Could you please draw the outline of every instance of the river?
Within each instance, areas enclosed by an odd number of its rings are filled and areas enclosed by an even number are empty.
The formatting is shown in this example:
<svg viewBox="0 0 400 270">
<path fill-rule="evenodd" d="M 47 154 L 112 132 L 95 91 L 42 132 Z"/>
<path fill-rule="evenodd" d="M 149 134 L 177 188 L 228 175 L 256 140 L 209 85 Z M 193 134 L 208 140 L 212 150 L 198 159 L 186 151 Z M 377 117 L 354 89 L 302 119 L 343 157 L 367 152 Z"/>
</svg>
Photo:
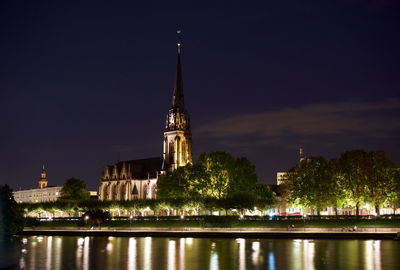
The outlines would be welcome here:
<svg viewBox="0 0 400 270">
<path fill-rule="evenodd" d="M 31 236 L 18 239 L 19 247 L 16 255 L 18 264 L 17 269 L 43 269 L 47 270 L 76 269 L 105 269 L 109 270 L 130 269 L 142 269 L 146 270 L 161 269 L 185 269 L 189 270 L 204 269 L 296 269 L 300 270 L 329 269 L 400 269 L 400 241 L 382 240 L 324 240 L 248 239 L 166 238 L 142 237 L 81 237 L 59 236 Z"/>
</svg>

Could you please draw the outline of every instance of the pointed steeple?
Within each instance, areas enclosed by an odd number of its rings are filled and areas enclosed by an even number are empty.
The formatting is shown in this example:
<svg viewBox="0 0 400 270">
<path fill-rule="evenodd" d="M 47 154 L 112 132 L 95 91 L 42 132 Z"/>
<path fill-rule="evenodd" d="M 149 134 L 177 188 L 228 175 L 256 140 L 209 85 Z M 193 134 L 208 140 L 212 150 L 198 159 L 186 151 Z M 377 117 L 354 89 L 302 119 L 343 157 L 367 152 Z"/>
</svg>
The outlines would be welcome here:
<svg viewBox="0 0 400 270">
<path fill-rule="evenodd" d="M 180 38 L 181 30 L 176 31 L 178 35 L 177 48 L 177 62 L 174 86 L 174 90 L 172 104 L 172 108 L 170 108 L 166 118 L 163 147 L 163 163 L 162 167 L 163 173 L 169 173 L 180 166 L 184 166 L 187 164 L 192 163 L 192 139 L 190 121 L 189 115 L 184 106 L 184 101 L 182 77 L 181 58 L 181 43 Z"/>
<path fill-rule="evenodd" d="M 181 30 L 177 30 L 177 61 L 175 79 L 174 85 L 174 89 L 172 105 L 173 109 L 175 109 L 179 108 L 179 112 L 184 112 L 184 103 L 183 88 L 182 71 L 180 54 L 181 56 Z"/>
</svg>

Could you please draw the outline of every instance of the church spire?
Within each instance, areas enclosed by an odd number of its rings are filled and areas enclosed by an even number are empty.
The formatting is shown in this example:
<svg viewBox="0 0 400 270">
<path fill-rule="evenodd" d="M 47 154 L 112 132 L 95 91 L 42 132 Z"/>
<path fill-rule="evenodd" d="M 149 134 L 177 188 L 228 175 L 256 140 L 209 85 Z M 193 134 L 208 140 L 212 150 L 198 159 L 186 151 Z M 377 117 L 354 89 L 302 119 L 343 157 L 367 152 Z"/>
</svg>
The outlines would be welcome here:
<svg viewBox="0 0 400 270">
<path fill-rule="evenodd" d="M 175 78 L 174 87 L 173 100 L 172 105 L 173 109 L 179 109 L 180 112 L 184 112 L 184 104 L 183 87 L 182 72 L 180 54 L 181 56 L 181 30 L 177 30 L 177 62 Z"/>
<path fill-rule="evenodd" d="M 189 115 L 185 109 L 184 104 L 181 61 L 180 57 L 181 55 L 181 31 L 177 30 L 177 61 L 172 106 L 167 115 L 166 124 L 166 128 L 164 133 L 163 154 L 163 162 L 162 169 L 163 173 L 169 173 L 178 167 L 187 165 L 192 163 L 192 139 Z"/>
</svg>

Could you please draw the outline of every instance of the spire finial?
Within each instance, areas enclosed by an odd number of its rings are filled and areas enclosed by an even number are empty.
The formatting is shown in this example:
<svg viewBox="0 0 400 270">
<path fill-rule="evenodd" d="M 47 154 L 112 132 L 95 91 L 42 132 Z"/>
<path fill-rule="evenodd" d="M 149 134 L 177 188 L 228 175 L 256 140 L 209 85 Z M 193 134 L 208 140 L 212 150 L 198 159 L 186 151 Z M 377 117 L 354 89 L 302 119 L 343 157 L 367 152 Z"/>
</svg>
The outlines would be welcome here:
<svg viewBox="0 0 400 270">
<path fill-rule="evenodd" d="M 181 35 L 182 31 L 180 30 L 175 31 L 177 32 L 177 46 L 178 52 L 180 55 L 181 45 Z"/>
<path fill-rule="evenodd" d="M 184 107 L 183 86 L 182 80 L 181 59 L 180 61 L 181 53 L 181 37 L 182 31 L 180 30 L 176 30 L 177 36 L 177 47 L 178 51 L 177 56 L 177 62 L 175 78 L 174 87 L 173 102 L 172 102 L 174 110 L 175 109 L 179 108 L 180 112 L 184 112 Z"/>
</svg>

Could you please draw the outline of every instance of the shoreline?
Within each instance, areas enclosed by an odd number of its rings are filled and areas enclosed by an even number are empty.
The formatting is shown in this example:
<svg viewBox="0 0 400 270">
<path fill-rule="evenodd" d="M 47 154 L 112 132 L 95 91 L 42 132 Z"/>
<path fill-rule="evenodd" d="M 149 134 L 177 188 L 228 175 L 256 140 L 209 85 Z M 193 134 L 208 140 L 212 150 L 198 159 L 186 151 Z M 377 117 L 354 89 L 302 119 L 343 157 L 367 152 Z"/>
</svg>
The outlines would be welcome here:
<svg viewBox="0 0 400 270">
<path fill-rule="evenodd" d="M 271 228 L 180 228 L 113 228 L 107 227 L 99 229 L 73 228 L 31 228 L 26 227 L 20 235 L 25 236 L 52 235 L 50 236 L 101 236 L 130 237 L 182 237 L 205 238 L 253 238 L 276 239 L 342 239 L 385 240 L 399 240 L 400 228 L 387 228 L 386 230 L 368 231 L 344 232 L 336 230 L 321 230 L 322 228 L 307 228 L 305 231 L 301 228 L 290 231 L 286 231 L 282 229 L 278 230 L 271 230 Z"/>
</svg>

